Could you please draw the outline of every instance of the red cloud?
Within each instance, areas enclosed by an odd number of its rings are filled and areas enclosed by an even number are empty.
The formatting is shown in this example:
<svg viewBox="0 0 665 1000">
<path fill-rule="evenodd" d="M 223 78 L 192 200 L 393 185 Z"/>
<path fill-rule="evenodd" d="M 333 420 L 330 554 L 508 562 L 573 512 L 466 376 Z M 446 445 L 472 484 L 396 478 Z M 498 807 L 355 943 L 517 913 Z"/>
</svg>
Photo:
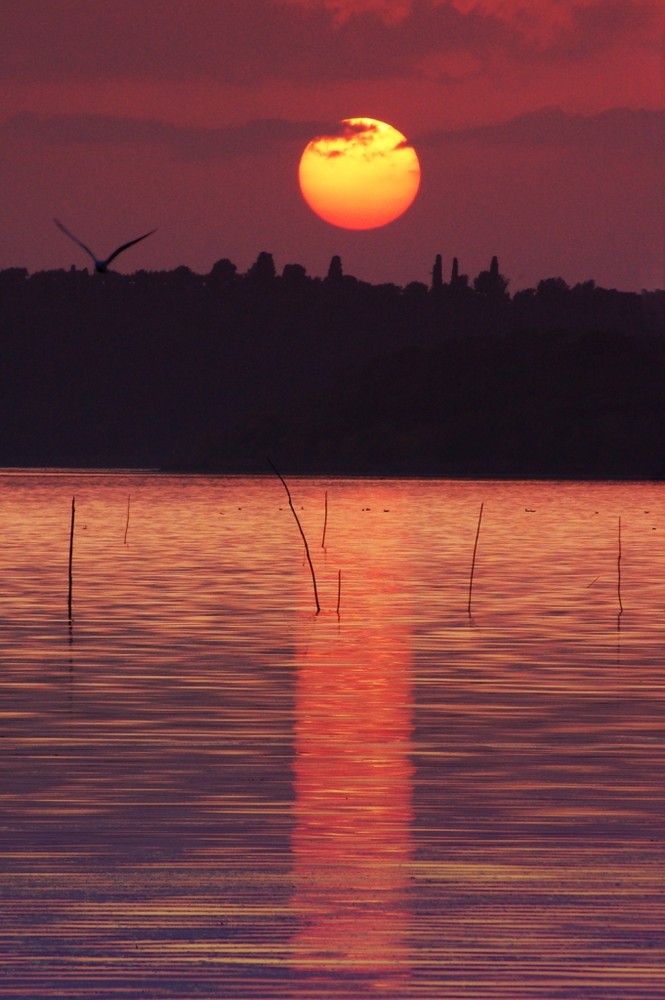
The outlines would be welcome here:
<svg viewBox="0 0 665 1000">
<path fill-rule="evenodd" d="M 564 36 L 576 34 L 588 24 L 605 19 L 615 22 L 619 18 L 627 22 L 631 19 L 647 20 L 665 27 L 665 17 L 661 0 L 278 0 L 279 3 L 329 11 L 338 27 L 343 25 L 356 16 L 371 13 L 387 25 L 394 25 L 403 21 L 418 8 L 422 10 L 447 7 L 463 15 L 478 15 L 505 25 L 527 42 L 547 47 Z"/>
<path fill-rule="evenodd" d="M 342 25 L 356 15 L 371 13 L 376 15 L 386 24 L 397 24 L 410 14 L 413 7 L 413 0 L 280 0 L 287 4 L 295 4 L 309 8 L 323 8 L 330 11 L 334 16 L 335 23 Z"/>
<path fill-rule="evenodd" d="M 665 23 L 661 0 L 540 0 L 536 3 L 531 0 L 432 0 L 435 6 L 450 5 L 463 14 L 478 13 L 509 25 L 517 33 L 530 42 L 546 46 L 572 35 L 578 35 L 592 24 L 625 22 L 627 28 L 632 23 L 645 21 Z"/>
</svg>

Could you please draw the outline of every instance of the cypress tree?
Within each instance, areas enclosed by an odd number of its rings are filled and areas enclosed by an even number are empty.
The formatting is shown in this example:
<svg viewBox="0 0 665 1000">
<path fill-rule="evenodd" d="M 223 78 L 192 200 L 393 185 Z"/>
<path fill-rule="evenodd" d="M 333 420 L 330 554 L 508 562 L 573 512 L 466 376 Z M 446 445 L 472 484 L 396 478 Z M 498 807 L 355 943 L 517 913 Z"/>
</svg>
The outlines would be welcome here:
<svg viewBox="0 0 665 1000">
<path fill-rule="evenodd" d="M 450 282 L 451 287 L 456 288 L 459 283 L 459 268 L 458 257 L 453 258 L 452 266 Z"/>
<path fill-rule="evenodd" d="M 435 260 L 432 272 L 432 289 L 433 291 L 441 288 L 443 284 L 442 259 L 441 254 L 437 254 Z"/>
<path fill-rule="evenodd" d="M 263 251 L 258 255 L 257 259 L 248 272 L 249 277 L 258 283 L 266 284 L 272 282 L 276 275 L 276 271 L 272 254 Z"/>
<path fill-rule="evenodd" d="M 338 282 L 342 280 L 343 274 L 341 259 L 339 255 L 334 255 L 331 259 L 327 275 L 327 280 L 333 282 Z"/>
</svg>

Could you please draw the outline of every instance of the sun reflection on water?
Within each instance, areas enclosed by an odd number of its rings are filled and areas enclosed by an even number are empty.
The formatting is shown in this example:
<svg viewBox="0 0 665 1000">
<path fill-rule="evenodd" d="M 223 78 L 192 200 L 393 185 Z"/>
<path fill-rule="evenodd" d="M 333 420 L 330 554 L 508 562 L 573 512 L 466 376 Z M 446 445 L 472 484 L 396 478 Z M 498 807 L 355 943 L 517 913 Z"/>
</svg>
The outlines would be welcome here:
<svg viewBox="0 0 665 1000">
<path fill-rule="evenodd" d="M 313 622 L 306 647 L 298 650 L 299 672 L 296 690 L 295 827 L 292 838 L 296 891 L 292 905 L 301 927 L 292 940 L 292 961 L 300 966 L 351 970 L 363 976 L 390 972 L 404 974 L 408 967 L 408 915 L 406 895 L 410 857 L 411 793 L 412 766 L 409 759 L 410 711 L 409 657 L 395 630 L 335 621 L 330 617 Z"/>
<path fill-rule="evenodd" d="M 296 890 L 291 904 L 299 926 L 290 943 L 293 967 L 320 974 L 341 973 L 372 983 L 377 990 L 394 990 L 408 982 L 410 958 L 409 868 L 411 859 L 412 789 L 411 737 L 412 725 L 412 641 L 405 614 L 405 594 L 398 585 L 401 557 L 384 537 L 380 564 L 374 559 L 371 546 L 346 536 L 326 552 L 327 565 L 353 567 L 344 596 L 344 609 L 339 616 L 330 612 L 315 617 L 303 613 L 296 632 L 295 749 L 295 825 L 291 839 Z"/>
</svg>

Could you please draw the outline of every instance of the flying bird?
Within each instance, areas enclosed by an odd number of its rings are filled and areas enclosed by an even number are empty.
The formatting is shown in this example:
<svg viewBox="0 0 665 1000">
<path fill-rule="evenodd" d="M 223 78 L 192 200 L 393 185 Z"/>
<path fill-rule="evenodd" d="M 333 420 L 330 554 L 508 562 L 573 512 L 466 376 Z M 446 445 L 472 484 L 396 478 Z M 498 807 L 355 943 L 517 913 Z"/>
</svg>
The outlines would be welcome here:
<svg viewBox="0 0 665 1000">
<path fill-rule="evenodd" d="M 113 251 L 107 258 L 100 260 L 94 254 L 88 247 L 73 234 L 58 220 L 54 218 L 54 222 L 59 229 L 87 253 L 93 259 L 96 273 L 107 273 L 109 264 L 120 254 L 130 247 L 153 234 L 156 230 L 151 231 L 130 241 L 123 244 Z"/>
</svg>

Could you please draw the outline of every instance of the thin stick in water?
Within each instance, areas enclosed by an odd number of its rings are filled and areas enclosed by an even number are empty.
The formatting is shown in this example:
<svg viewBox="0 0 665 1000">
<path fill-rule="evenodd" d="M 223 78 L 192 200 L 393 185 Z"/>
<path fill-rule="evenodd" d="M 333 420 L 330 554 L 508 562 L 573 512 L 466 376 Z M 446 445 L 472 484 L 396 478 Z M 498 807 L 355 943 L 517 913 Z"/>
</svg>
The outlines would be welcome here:
<svg viewBox="0 0 665 1000">
<path fill-rule="evenodd" d="M 69 556 L 68 587 L 68 609 L 70 620 L 72 616 L 72 601 L 73 579 L 73 547 L 74 537 L 75 515 L 75 497 L 72 497 L 70 533 Z"/>
<path fill-rule="evenodd" d="M 127 508 L 126 523 L 124 537 L 124 544 L 127 544 L 127 537 L 129 525 L 130 515 L 130 500 L 132 496 L 128 495 L 127 504 Z"/>
<path fill-rule="evenodd" d="M 341 568 L 338 572 L 338 581 L 337 602 L 336 613 L 339 618 L 340 612 L 341 590 Z"/>
<path fill-rule="evenodd" d="M 286 491 L 290 507 L 304 543 L 305 551 L 311 574 L 313 586 L 317 614 L 321 611 L 319 601 L 315 574 L 306 537 L 303 529 L 293 504 L 289 488 L 283 477 L 269 458 L 268 460 L 269 464 L 282 483 Z"/>
<path fill-rule="evenodd" d="M 328 492 L 326 489 L 325 493 L 324 506 L 324 518 L 323 531 L 321 545 L 322 548 L 325 548 L 325 543 L 326 533 L 328 514 Z"/>
<path fill-rule="evenodd" d="M 471 613 L 471 606 L 473 581 L 478 543 L 484 504 L 482 501 L 480 508 L 474 545 L 470 575 L 467 612 L 470 616 Z"/>
<path fill-rule="evenodd" d="M 618 545 L 617 568 L 617 590 L 620 612 L 622 614 L 624 609 L 623 608 L 621 594 L 621 561 L 622 555 L 621 532 L 621 517 L 619 517 L 618 524 Z"/>
</svg>

